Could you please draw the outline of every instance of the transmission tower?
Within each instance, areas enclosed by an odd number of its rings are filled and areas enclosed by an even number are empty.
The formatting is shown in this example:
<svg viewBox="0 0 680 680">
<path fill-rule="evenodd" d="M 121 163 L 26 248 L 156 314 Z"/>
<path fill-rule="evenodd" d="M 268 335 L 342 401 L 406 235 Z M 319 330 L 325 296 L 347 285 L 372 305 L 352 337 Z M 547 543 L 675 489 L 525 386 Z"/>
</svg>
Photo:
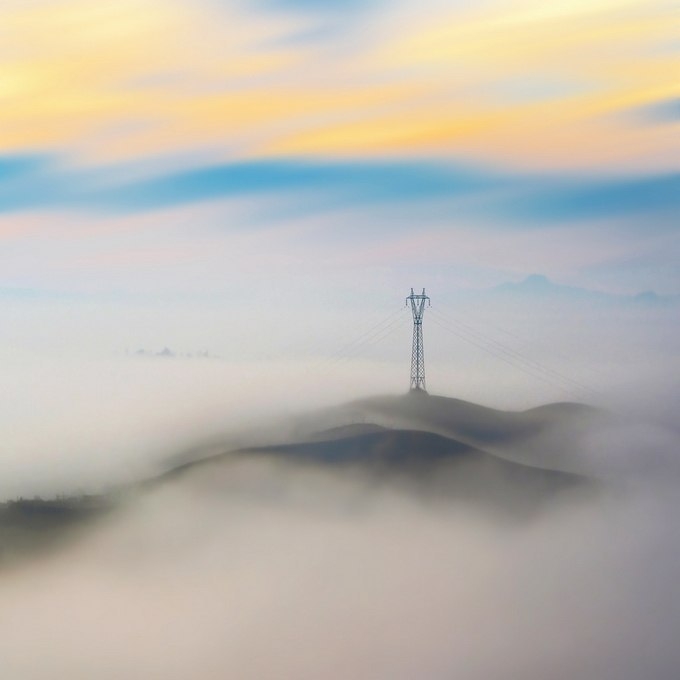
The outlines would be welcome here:
<svg viewBox="0 0 680 680">
<path fill-rule="evenodd" d="M 410 301 L 413 318 L 413 337 L 411 367 L 410 390 L 426 392 L 423 340 L 422 321 L 424 313 L 426 300 L 430 305 L 430 298 L 426 295 L 424 287 L 421 294 L 415 294 L 413 288 L 411 288 L 411 294 L 406 299 L 406 306 Z"/>
</svg>

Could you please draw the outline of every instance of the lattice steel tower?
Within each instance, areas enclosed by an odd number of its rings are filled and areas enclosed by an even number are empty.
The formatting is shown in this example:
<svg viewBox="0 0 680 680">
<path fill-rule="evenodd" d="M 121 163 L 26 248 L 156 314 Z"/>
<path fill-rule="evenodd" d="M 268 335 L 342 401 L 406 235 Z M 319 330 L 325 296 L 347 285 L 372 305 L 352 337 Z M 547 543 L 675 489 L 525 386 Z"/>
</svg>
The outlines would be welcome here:
<svg viewBox="0 0 680 680">
<path fill-rule="evenodd" d="M 406 304 L 411 303 L 411 308 L 413 316 L 413 337 L 411 366 L 410 391 L 426 391 L 423 340 L 422 321 L 426 302 L 430 305 L 430 299 L 425 293 L 425 289 L 423 289 L 422 294 L 415 294 L 413 288 L 411 288 L 411 294 L 406 299 Z"/>
</svg>

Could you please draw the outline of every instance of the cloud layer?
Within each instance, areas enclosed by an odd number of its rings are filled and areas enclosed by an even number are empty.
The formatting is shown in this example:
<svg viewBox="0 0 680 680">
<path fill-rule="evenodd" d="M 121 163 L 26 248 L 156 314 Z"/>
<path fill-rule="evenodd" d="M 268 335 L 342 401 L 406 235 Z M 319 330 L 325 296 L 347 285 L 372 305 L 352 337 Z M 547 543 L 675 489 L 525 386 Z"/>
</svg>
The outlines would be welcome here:
<svg viewBox="0 0 680 680">
<path fill-rule="evenodd" d="M 0 577 L 3 606 L 0 628 L 7 647 L 2 660 L 5 677 L 35 680 L 58 677 L 118 679 L 143 672 L 148 677 L 217 679 L 231 674 L 243 678 L 402 678 L 488 678 L 597 677 L 606 679 L 668 678 L 680 662 L 674 637 L 680 611 L 673 583 L 680 546 L 666 519 L 678 510 L 673 495 L 661 487 L 653 493 L 643 488 L 591 504 L 573 499 L 527 525 L 500 524 L 462 505 L 424 503 L 387 486 L 379 489 L 311 470 L 245 462 L 186 481 L 143 500 L 106 527 L 53 558 Z"/>
</svg>

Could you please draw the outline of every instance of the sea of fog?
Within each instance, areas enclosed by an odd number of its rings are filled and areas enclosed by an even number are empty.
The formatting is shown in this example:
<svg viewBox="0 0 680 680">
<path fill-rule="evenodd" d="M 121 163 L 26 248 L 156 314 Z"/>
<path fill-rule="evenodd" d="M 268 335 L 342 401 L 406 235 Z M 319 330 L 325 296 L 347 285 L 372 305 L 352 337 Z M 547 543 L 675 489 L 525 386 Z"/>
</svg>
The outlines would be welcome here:
<svg viewBox="0 0 680 680">
<path fill-rule="evenodd" d="M 387 480 L 377 485 L 360 472 L 341 474 L 330 468 L 244 457 L 217 471 L 189 474 L 129 497 L 121 508 L 58 549 L 12 563 L 0 570 L 0 676 L 5 680 L 233 679 L 360 680 L 515 680 L 672 680 L 680 670 L 680 596 L 676 583 L 680 567 L 678 465 L 680 435 L 675 417 L 677 359 L 672 350 L 649 352 L 621 340 L 603 377 L 597 378 L 597 406 L 616 413 L 618 426 L 592 432 L 573 453 L 599 476 L 600 494 L 565 494 L 523 521 L 509 521 L 453 499 L 432 498 Z M 347 361 L 335 373 L 303 360 L 233 365 L 225 360 L 167 360 L 135 357 L 67 358 L 17 352 L 5 356 L 0 481 L 1 499 L 99 492 L 153 476 L 194 452 L 246 445 L 256 435 L 290 437 L 289 421 L 297 415 L 376 392 L 403 392 L 403 367 L 396 363 Z M 469 363 L 444 366 L 432 382 L 439 393 L 517 411 L 566 397 L 559 391 Z"/>
</svg>

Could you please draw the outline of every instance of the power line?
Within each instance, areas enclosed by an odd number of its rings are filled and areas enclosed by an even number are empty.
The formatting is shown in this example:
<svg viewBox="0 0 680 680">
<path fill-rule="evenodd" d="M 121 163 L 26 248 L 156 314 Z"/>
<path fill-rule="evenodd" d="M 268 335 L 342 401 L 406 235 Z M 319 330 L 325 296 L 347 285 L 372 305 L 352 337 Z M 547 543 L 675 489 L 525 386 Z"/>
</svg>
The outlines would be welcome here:
<svg viewBox="0 0 680 680">
<path fill-rule="evenodd" d="M 468 333 L 481 342 L 487 342 L 500 352 L 512 359 L 524 364 L 531 368 L 547 374 L 555 379 L 569 383 L 575 387 L 589 392 L 596 393 L 594 389 L 537 361 L 528 357 L 517 350 L 509 347 L 459 321 L 454 322 L 448 319 L 444 315 L 439 314 L 440 319 L 449 324 L 453 324 L 462 327 L 463 331 Z"/>
<path fill-rule="evenodd" d="M 339 352 L 335 356 L 331 358 L 330 363 L 335 364 L 355 357 L 359 352 L 365 348 L 376 344 L 392 334 L 398 325 L 404 325 L 406 318 L 402 313 L 401 309 L 398 317 L 394 319 L 386 326 L 374 332 L 356 344 L 348 350 Z"/>
<path fill-rule="evenodd" d="M 363 333 L 344 345 L 336 352 L 335 357 L 338 357 L 348 352 L 352 353 L 356 347 L 362 346 L 364 342 L 369 340 L 374 336 L 379 334 L 384 330 L 391 327 L 399 321 L 403 314 L 403 309 L 401 308 L 373 326 Z"/>
<path fill-rule="evenodd" d="M 405 324 L 406 318 L 403 307 L 399 309 L 358 336 L 353 340 L 346 344 L 330 358 L 320 358 L 308 365 L 308 371 L 317 371 L 319 375 L 324 376 L 344 362 L 356 358 L 361 351 L 380 342 L 395 332 L 398 326 Z"/>
<path fill-rule="evenodd" d="M 457 329 L 451 327 L 452 323 L 440 313 L 435 313 L 432 321 L 446 331 L 509 364 L 535 378 L 559 388 L 568 393 L 576 388 L 594 395 L 598 394 L 596 390 L 537 362 L 506 346 L 499 342 L 480 333 L 460 321 L 455 325 L 461 327 Z"/>
<path fill-rule="evenodd" d="M 537 344 L 526 337 L 499 325 L 477 317 L 476 321 L 497 332 L 501 333 L 523 343 L 524 347 L 528 349 L 536 348 Z M 568 361 L 572 358 L 564 353 L 558 351 L 554 348 L 551 349 L 552 354 L 562 360 Z M 453 314 L 458 313 L 451 304 L 444 302 L 439 304 L 439 308 L 443 307 Z M 601 376 L 607 375 L 595 366 L 591 366 L 590 370 Z M 469 312 L 466 308 L 466 317 L 469 318 Z"/>
<path fill-rule="evenodd" d="M 513 349 L 473 328 L 461 321 L 448 319 L 446 316 L 436 311 L 440 319 L 446 323 L 459 326 L 476 338 L 494 346 L 500 351 L 536 369 L 550 374 L 557 378 L 571 383 L 575 386 L 587 390 L 592 390 L 589 386 L 580 383 L 567 376 L 528 357 L 517 350 Z"/>
</svg>

